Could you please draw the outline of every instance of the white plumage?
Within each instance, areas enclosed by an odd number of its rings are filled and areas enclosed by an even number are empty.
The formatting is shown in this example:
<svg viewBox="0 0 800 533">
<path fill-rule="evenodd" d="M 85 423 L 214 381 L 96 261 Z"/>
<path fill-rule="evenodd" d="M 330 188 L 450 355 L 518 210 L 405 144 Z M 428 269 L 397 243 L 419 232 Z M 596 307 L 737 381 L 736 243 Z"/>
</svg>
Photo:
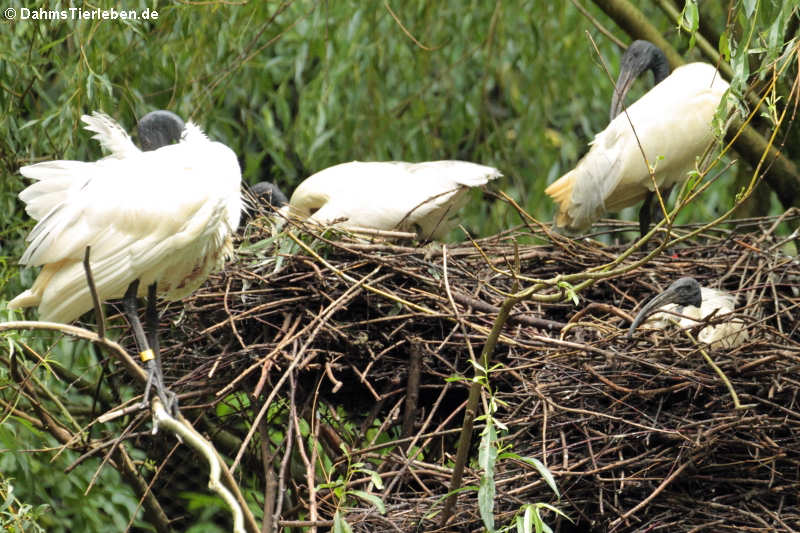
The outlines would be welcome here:
<svg viewBox="0 0 800 533">
<path fill-rule="evenodd" d="M 692 305 L 681 306 L 675 303 L 665 305 L 643 322 L 642 327 L 653 329 L 665 329 L 675 321 L 681 328 L 686 329 L 692 328 L 709 317 L 715 322 L 722 321 L 713 325 L 708 325 L 700 330 L 697 337 L 699 341 L 710 345 L 714 348 L 732 348 L 740 345 L 748 339 L 748 333 L 743 320 L 729 316 L 735 309 L 735 296 L 727 291 L 705 287 L 700 287 L 702 302 L 699 308 Z"/>
<path fill-rule="evenodd" d="M 502 175 L 497 169 L 464 161 L 441 161 L 417 163 L 397 162 L 363 162 L 353 161 L 325 169 L 309 177 L 298 186 L 291 197 L 289 210 L 292 215 L 324 225 L 331 225 L 351 229 L 363 228 L 391 231 L 403 231 L 416 232 L 422 239 L 441 239 L 457 224 L 456 213 L 467 201 L 468 188 L 481 186 Z"/>
<path fill-rule="evenodd" d="M 92 116 L 83 116 L 82 120 L 111 155 L 95 162 L 53 161 L 21 167 L 20 174 L 37 181 L 20 193 L 28 214 L 38 222 L 27 238 L 30 243 L 21 260 L 23 265 L 44 267 L 32 287 L 9 302 L 9 309 L 37 306 L 42 320 L 70 322 L 93 307 L 82 263 L 86 246 L 91 246 L 91 267 L 99 297 L 103 300 L 122 297 L 132 281 L 140 279 L 138 295 L 145 296 L 149 285 L 156 282 L 161 296 L 172 301 L 187 296 L 199 286 L 211 272 L 220 269 L 232 252 L 231 236 L 239 222 L 241 207 L 240 189 L 241 175 L 236 155 L 224 144 L 210 141 L 196 125 L 188 122 L 180 142 L 147 152 L 140 151 L 121 127 L 106 115 L 95 112 Z"/>
<path fill-rule="evenodd" d="M 686 180 L 688 172 L 694 169 L 696 160 L 713 141 L 712 119 L 728 86 L 714 67 L 705 63 L 692 63 L 680 67 L 653 88 L 619 115 L 591 142 L 591 149 L 575 168 L 550 185 L 545 191 L 558 205 L 557 226 L 572 232 L 583 232 L 607 212 L 615 212 L 644 200 L 654 189 L 642 151 L 655 171 L 655 180 L 660 190 L 667 191 L 675 184 Z"/>
</svg>

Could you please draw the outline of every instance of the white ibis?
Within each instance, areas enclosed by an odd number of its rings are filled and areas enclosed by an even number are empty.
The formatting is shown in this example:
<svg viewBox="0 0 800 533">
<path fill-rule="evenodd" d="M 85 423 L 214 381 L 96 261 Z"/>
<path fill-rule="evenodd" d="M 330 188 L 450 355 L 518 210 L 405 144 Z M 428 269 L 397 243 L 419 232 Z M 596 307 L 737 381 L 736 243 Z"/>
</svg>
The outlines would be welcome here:
<svg viewBox="0 0 800 533">
<path fill-rule="evenodd" d="M 396 162 L 362 162 L 354 161 L 333 166 L 316 173 L 305 180 L 296 188 L 289 203 L 289 211 L 292 215 L 321 224 L 350 229 L 363 228 L 390 231 L 416 232 L 421 240 L 441 239 L 457 224 L 456 212 L 467 203 L 469 188 L 481 186 L 502 175 L 497 169 L 464 161 L 439 161 L 418 163 Z"/>
<path fill-rule="evenodd" d="M 709 319 L 720 320 L 719 324 L 706 326 L 700 330 L 697 337 L 699 341 L 709 345 L 713 348 L 730 348 L 738 346 L 747 340 L 748 334 L 743 320 L 729 316 L 735 309 L 735 296 L 725 291 L 701 286 L 694 278 L 684 277 L 674 282 L 664 291 L 649 301 L 641 310 L 630 327 L 628 334 L 629 339 L 640 324 L 651 329 L 664 329 L 672 323 L 671 319 L 677 322 L 682 329 L 689 329 Z"/>
<path fill-rule="evenodd" d="M 193 293 L 213 271 L 219 270 L 233 251 L 231 236 L 238 224 L 242 205 L 240 194 L 240 170 L 236 156 L 226 145 L 209 140 L 195 123 L 184 124 L 174 113 L 155 112 L 146 116 L 139 122 L 139 136 L 146 151 L 139 150 L 120 126 L 107 116 L 96 112 L 81 119 L 111 155 L 95 162 L 69 161 L 49 161 L 20 168 L 21 175 L 37 181 L 20 193 L 30 216 L 39 221 L 26 239 L 30 243 L 19 263 L 43 267 L 33 286 L 8 303 L 10 309 L 37 306 L 41 320 L 68 323 L 94 307 L 82 263 L 86 247 L 91 247 L 90 264 L 99 299 L 124 298 L 125 309 L 144 360 L 148 359 L 149 378 L 144 400 L 153 382 L 164 404 L 169 408 L 161 378 L 155 320 L 155 295 L 174 301 Z M 145 338 L 136 308 L 136 297 L 148 295 L 149 340 Z"/>
<path fill-rule="evenodd" d="M 655 190 L 648 166 L 653 167 L 655 181 L 665 199 L 673 186 L 686 180 L 689 172 L 695 168 L 696 160 L 713 141 L 712 120 L 728 85 L 712 65 L 699 62 L 683 65 L 670 74 L 666 58 L 661 50 L 651 43 L 639 40 L 632 43 L 622 58 L 617 87 L 612 103 L 610 124 L 593 139 L 590 150 L 575 168 L 550 185 L 545 191 L 558 205 L 555 226 L 572 233 L 584 232 L 606 212 L 615 212 L 645 200 L 639 214 L 641 234 L 646 233 L 651 217 L 650 208 L 660 214 L 662 209 L 652 199 Z M 649 68 L 654 74 L 656 86 L 627 108 L 627 113 L 620 113 L 621 104 L 634 79 Z"/>
</svg>

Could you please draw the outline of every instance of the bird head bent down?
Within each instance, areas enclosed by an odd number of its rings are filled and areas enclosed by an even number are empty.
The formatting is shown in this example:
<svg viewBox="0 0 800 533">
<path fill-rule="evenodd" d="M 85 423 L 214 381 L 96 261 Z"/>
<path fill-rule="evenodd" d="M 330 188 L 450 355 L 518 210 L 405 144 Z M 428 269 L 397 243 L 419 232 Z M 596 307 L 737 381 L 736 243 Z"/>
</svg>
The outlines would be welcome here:
<svg viewBox="0 0 800 533">
<path fill-rule="evenodd" d="M 702 295 L 700 285 L 694 278 L 688 277 L 684 277 L 679 279 L 671 284 L 668 288 L 649 301 L 640 311 L 631 325 L 628 332 L 627 337 L 631 338 L 636 328 L 655 310 L 664 305 L 673 303 L 682 306 L 689 306 L 700 307 L 702 303 Z"/>
<path fill-rule="evenodd" d="M 651 42 L 643 40 L 635 40 L 627 49 L 620 61 L 620 72 L 616 82 L 610 110 L 609 120 L 613 120 L 622 110 L 625 96 L 636 79 L 647 70 L 652 70 L 654 77 L 654 83 L 658 84 L 666 78 L 670 72 L 669 64 L 663 51 Z"/>
<path fill-rule="evenodd" d="M 179 116 L 172 112 L 165 110 L 156 110 L 146 114 L 138 121 L 137 126 L 138 135 L 140 144 L 143 151 L 152 151 L 165 146 L 179 142 L 185 129 L 185 123 Z"/>
</svg>

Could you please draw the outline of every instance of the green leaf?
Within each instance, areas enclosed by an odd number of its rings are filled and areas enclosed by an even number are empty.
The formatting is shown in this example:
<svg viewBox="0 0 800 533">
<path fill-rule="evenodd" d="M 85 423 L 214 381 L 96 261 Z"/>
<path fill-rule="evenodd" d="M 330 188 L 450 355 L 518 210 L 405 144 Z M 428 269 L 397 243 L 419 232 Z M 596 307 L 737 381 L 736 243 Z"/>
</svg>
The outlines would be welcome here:
<svg viewBox="0 0 800 533">
<path fill-rule="evenodd" d="M 550 488 L 560 500 L 560 494 L 557 487 L 556 482 L 552 474 L 546 466 L 539 460 L 535 458 L 520 456 L 517 454 L 511 452 L 507 452 L 499 455 L 498 459 L 512 459 L 520 461 L 530 465 L 535 468 L 550 487 Z"/>
<path fill-rule="evenodd" d="M 538 508 L 545 508 L 566 519 L 572 521 L 565 513 L 556 507 L 552 505 L 545 503 L 538 503 L 534 505 Z"/>
<path fill-rule="evenodd" d="M 699 28 L 699 14 L 698 7 L 695 0 L 688 0 L 686 3 L 682 12 L 679 24 L 679 29 L 686 29 L 690 34 L 689 50 L 693 48 L 695 43 L 696 33 Z"/>
<path fill-rule="evenodd" d="M 526 506 L 522 514 L 516 514 L 515 519 L 517 533 L 531 533 L 532 529 L 532 516 L 533 512 Z"/>
<path fill-rule="evenodd" d="M 574 288 L 571 284 L 567 282 L 562 281 L 557 283 L 557 286 L 562 289 L 566 292 L 568 298 L 572 300 L 574 305 L 579 305 L 579 298 Z"/>
<path fill-rule="evenodd" d="M 745 15 L 747 18 L 751 18 L 756 7 L 758 0 L 743 0 L 742 4 L 743 4 L 745 11 Z"/>
<path fill-rule="evenodd" d="M 699 28 L 699 12 L 698 7 L 696 1 L 692 0 L 687 2 L 684 9 L 684 16 L 687 23 L 687 29 L 692 32 L 696 32 Z"/>
<path fill-rule="evenodd" d="M 5 500 L 0 507 L 0 513 L 2 513 L 14 503 L 13 486 L 9 481 L 5 486 L 6 492 L 6 496 Z"/>
<path fill-rule="evenodd" d="M 747 51 L 745 44 L 740 44 L 734 53 L 732 60 L 733 78 L 731 81 L 731 85 L 737 94 L 742 94 L 742 93 L 746 87 L 749 74 L 749 64 Z"/>
<path fill-rule="evenodd" d="M 352 530 L 348 523 L 343 518 L 338 510 L 337 510 L 334 515 L 333 523 L 334 521 L 333 529 L 333 533 L 352 533 Z"/>
<path fill-rule="evenodd" d="M 762 65 L 769 65 L 773 63 L 783 47 L 783 35 L 785 34 L 788 21 L 793 8 L 790 2 L 783 2 L 779 13 L 770 26 L 767 36 L 767 55 L 763 58 Z M 761 70 L 760 78 L 763 79 L 769 71 L 768 67 Z"/>
<path fill-rule="evenodd" d="M 380 474 L 372 470 L 362 470 L 367 473 L 368 473 L 374 486 L 378 489 L 382 489 L 384 485 L 383 484 Z"/>
<path fill-rule="evenodd" d="M 494 480 L 495 466 L 497 455 L 497 450 L 496 446 L 497 436 L 491 418 L 487 418 L 487 424 L 483 432 L 479 446 L 479 465 L 483 471 L 480 482 L 478 492 L 478 498 L 479 512 L 484 525 L 489 532 L 493 532 L 495 530 L 493 509 L 496 489 Z"/>
<path fill-rule="evenodd" d="M 385 506 L 381 498 L 376 495 L 368 493 L 364 491 L 360 490 L 348 490 L 347 493 L 355 496 L 373 505 L 378 509 L 381 514 L 386 514 Z"/>
<path fill-rule="evenodd" d="M 726 62 L 729 62 L 731 53 L 730 50 L 730 44 L 729 37 L 727 29 L 720 35 L 718 46 L 718 50 L 721 55 Z"/>
</svg>

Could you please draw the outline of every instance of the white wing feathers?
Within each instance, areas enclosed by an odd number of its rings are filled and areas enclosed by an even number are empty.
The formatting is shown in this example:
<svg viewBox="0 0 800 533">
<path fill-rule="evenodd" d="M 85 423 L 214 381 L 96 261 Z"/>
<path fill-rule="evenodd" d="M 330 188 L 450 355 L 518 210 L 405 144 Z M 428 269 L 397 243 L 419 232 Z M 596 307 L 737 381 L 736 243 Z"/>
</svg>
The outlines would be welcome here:
<svg viewBox="0 0 800 533">
<path fill-rule="evenodd" d="M 21 260 L 22 265 L 45 265 L 33 287 L 10 302 L 9 309 L 38 304 L 41 319 L 68 323 L 92 307 L 82 264 L 85 248 L 91 246 L 91 264 L 100 299 L 120 298 L 133 280 L 140 279 L 140 294 L 144 294 L 148 285 L 157 281 L 160 294 L 169 299 L 182 298 L 202 283 L 211 271 L 218 269 L 232 250 L 230 236 L 238 225 L 241 207 L 239 166 L 235 154 L 223 144 L 209 141 L 195 125 L 195 131 L 179 143 L 148 152 L 132 151 L 121 157 L 108 157 L 95 162 L 57 161 L 36 164 L 19 169 L 24 176 L 39 180 L 19 194 L 31 216 L 39 221 L 28 237 L 30 244 Z M 94 131 L 105 128 L 98 136 L 118 135 L 118 131 L 102 121 L 93 123 Z M 122 144 L 103 144 L 119 151 Z"/>
<path fill-rule="evenodd" d="M 26 203 L 26 212 L 35 220 L 40 221 L 58 206 L 63 203 L 71 187 L 80 185 L 74 175 L 84 163 L 75 161 L 53 161 L 20 168 L 22 175 L 31 179 L 37 180 L 37 182 L 29 186 L 19 194 L 19 198 Z"/>
<path fill-rule="evenodd" d="M 191 120 L 185 124 L 185 128 L 181 138 L 182 142 L 188 142 L 192 143 L 195 142 L 208 141 L 208 138 L 205 134 L 200 127 L 193 122 Z"/>
<path fill-rule="evenodd" d="M 293 213 L 323 224 L 335 224 L 347 228 L 367 228 L 383 230 L 416 231 L 424 238 L 442 239 L 454 224 L 454 215 L 466 202 L 468 188 L 480 186 L 502 175 L 496 168 L 460 161 L 440 161 L 420 163 L 392 162 L 361 162 L 355 161 L 327 168 L 307 178 L 293 193 L 290 204 Z"/>
<path fill-rule="evenodd" d="M 26 177 L 40 182 L 27 187 L 19 196 L 26 204 L 26 212 L 37 222 L 65 201 L 68 190 L 76 184 L 86 163 L 78 161 L 50 161 L 21 168 L 20 172 Z M 96 133 L 92 138 L 98 141 L 102 147 L 111 153 L 110 158 L 121 159 L 141 152 L 121 126 L 104 113 L 95 112 L 91 115 L 83 115 L 81 118 L 86 130 Z"/>
<path fill-rule="evenodd" d="M 115 121 L 106 114 L 95 112 L 90 115 L 83 115 L 81 118 L 85 125 L 85 129 L 96 133 L 92 138 L 98 141 L 104 149 L 111 153 L 111 157 L 122 158 L 140 152 L 139 148 L 134 144 L 126 131 Z"/>
<path fill-rule="evenodd" d="M 627 108 L 627 113 L 621 113 L 592 141 L 590 150 L 574 169 L 549 186 L 545 191 L 560 205 L 556 224 L 570 231 L 584 231 L 606 212 L 615 212 L 640 202 L 654 188 L 647 162 L 655 170 L 655 181 L 663 190 L 687 179 L 687 173 L 695 167 L 696 160 L 714 139 L 711 124 L 713 117 L 728 86 L 713 66 L 705 63 L 692 63 L 678 68 L 668 77 Z"/>
</svg>

